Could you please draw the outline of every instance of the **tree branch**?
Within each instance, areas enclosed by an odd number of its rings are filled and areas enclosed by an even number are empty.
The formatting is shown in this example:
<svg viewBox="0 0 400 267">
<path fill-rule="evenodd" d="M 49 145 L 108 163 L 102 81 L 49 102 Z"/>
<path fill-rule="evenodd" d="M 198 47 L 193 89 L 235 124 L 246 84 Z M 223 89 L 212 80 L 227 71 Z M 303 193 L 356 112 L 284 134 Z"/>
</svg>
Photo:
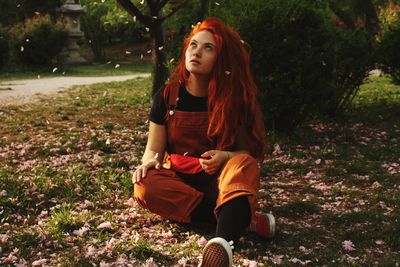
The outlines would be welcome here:
<svg viewBox="0 0 400 267">
<path fill-rule="evenodd" d="M 133 17 L 133 16 L 137 16 L 135 17 L 146 26 L 149 26 L 151 21 L 151 19 L 150 17 L 145 15 L 129 0 L 117 0 L 118 4 Z"/>
<path fill-rule="evenodd" d="M 179 5 L 177 7 L 164 17 L 162 19 L 163 21 L 170 17 L 180 9 L 186 5 L 188 5 L 186 4 L 190 1 L 186 0 Z M 169 1 L 165 0 L 163 0 L 167 2 Z"/>
<path fill-rule="evenodd" d="M 170 0 L 162 0 L 157 2 L 159 2 L 159 5 L 160 9 L 164 7 L 169 1 Z"/>
<path fill-rule="evenodd" d="M 330 1 L 329 3 L 329 7 L 335 14 L 349 29 L 353 30 L 355 29 L 355 25 L 353 21 L 349 15 L 341 9 L 339 8 L 335 1 Z"/>
</svg>

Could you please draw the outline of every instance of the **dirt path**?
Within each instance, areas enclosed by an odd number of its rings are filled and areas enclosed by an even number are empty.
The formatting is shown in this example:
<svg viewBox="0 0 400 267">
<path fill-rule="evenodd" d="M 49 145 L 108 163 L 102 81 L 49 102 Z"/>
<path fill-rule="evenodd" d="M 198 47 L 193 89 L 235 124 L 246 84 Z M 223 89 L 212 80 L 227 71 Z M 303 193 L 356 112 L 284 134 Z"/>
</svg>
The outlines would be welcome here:
<svg viewBox="0 0 400 267">
<path fill-rule="evenodd" d="M 137 73 L 137 74 L 118 76 L 90 77 L 60 77 L 36 79 L 24 80 L 13 80 L 0 82 L 0 106 L 15 105 L 19 105 L 35 101 L 40 96 L 54 94 L 76 85 L 85 85 L 108 82 L 121 81 L 142 77 L 148 77 L 151 75 L 147 73 Z"/>
</svg>

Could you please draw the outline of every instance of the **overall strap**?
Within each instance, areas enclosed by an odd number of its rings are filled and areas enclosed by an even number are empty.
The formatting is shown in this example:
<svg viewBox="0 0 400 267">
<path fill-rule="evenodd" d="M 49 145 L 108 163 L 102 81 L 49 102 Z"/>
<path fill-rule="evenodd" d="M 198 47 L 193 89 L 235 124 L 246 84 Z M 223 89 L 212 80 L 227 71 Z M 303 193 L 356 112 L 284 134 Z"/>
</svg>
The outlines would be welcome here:
<svg viewBox="0 0 400 267">
<path fill-rule="evenodd" d="M 177 105 L 179 99 L 178 95 L 179 97 L 180 86 L 178 87 L 171 87 L 168 97 L 168 111 L 171 116 L 174 114 L 174 111 Z"/>
</svg>

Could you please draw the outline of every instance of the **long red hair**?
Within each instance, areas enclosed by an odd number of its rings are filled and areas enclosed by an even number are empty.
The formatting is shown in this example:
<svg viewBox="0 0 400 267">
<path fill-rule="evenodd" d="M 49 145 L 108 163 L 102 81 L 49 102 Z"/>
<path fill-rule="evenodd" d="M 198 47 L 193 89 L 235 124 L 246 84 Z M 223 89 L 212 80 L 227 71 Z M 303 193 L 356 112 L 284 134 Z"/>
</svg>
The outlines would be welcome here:
<svg viewBox="0 0 400 267">
<path fill-rule="evenodd" d="M 185 53 L 192 37 L 197 33 L 205 30 L 212 33 L 216 44 L 217 54 L 217 58 L 210 75 L 210 79 L 208 87 L 208 109 L 210 122 L 208 130 L 208 137 L 212 140 L 217 139 L 217 149 L 222 150 L 229 150 L 234 148 L 236 130 L 240 126 L 244 126 L 248 138 L 247 142 L 249 152 L 255 157 L 261 161 L 264 157 L 267 145 L 262 114 L 257 99 L 257 88 L 252 77 L 250 69 L 250 62 L 249 55 L 239 35 L 236 31 L 219 20 L 220 19 L 210 17 L 195 26 L 189 35 L 185 38 L 180 60 L 174 70 L 171 78 L 167 84 L 164 93 L 165 100 L 171 89 L 179 87 L 182 82 L 187 83 L 190 74 L 185 67 Z"/>
</svg>

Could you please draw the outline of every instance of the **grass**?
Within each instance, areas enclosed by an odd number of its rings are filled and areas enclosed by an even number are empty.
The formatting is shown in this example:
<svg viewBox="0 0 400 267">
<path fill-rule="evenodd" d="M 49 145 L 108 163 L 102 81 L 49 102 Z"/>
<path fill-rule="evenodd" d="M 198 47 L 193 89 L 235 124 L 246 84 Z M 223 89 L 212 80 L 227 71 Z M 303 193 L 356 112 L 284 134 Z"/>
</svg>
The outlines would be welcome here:
<svg viewBox="0 0 400 267">
<path fill-rule="evenodd" d="M 61 67 L 57 66 L 50 66 L 46 68 L 32 70 L 26 69 L 28 70 L 19 70 L 4 71 L 0 72 L 0 82 L 5 82 L 9 80 L 29 79 L 46 78 L 50 77 L 71 76 L 85 77 L 96 76 L 106 76 L 127 75 L 139 72 L 144 72 L 146 73 L 151 72 L 151 65 L 149 62 L 141 64 L 133 63 L 122 63 L 111 61 L 107 63 L 101 64 L 92 64 L 76 66 L 67 66 Z"/>
<path fill-rule="evenodd" d="M 55 97 L 43 98 L 38 103 L 0 108 L 0 262 L 5 266 L 13 266 L 17 263 L 38 264 L 41 260 L 44 266 L 91 266 L 95 265 L 130 266 L 197 266 L 202 247 L 199 242 L 203 238 L 210 239 L 214 230 L 178 224 L 167 221 L 138 207 L 131 199 L 130 170 L 138 164 L 146 142 L 147 122 L 150 103 L 150 79 L 137 79 L 124 82 L 101 84 L 74 88 Z M 257 262 L 258 266 L 299 266 L 398 266 L 400 262 L 400 165 L 400 87 L 391 84 L 388 78 L 380 77 L 364 84 L 350 111 L 339 118 L 310 121 L 297 131 L 295 137 L 281 141 L 271 157 L 261 165 L 262 178 L 258 205 L 263 212 L 273 211 L 277 218 L 278 235 L 272 240 L 263 240 L 252 234 L 244 234 L 234 256 L 235 266 L 249 266 L 251 261 Z M 345 242 L 352 242 L 354 250 L 344 249 Z"/>
</svg>

